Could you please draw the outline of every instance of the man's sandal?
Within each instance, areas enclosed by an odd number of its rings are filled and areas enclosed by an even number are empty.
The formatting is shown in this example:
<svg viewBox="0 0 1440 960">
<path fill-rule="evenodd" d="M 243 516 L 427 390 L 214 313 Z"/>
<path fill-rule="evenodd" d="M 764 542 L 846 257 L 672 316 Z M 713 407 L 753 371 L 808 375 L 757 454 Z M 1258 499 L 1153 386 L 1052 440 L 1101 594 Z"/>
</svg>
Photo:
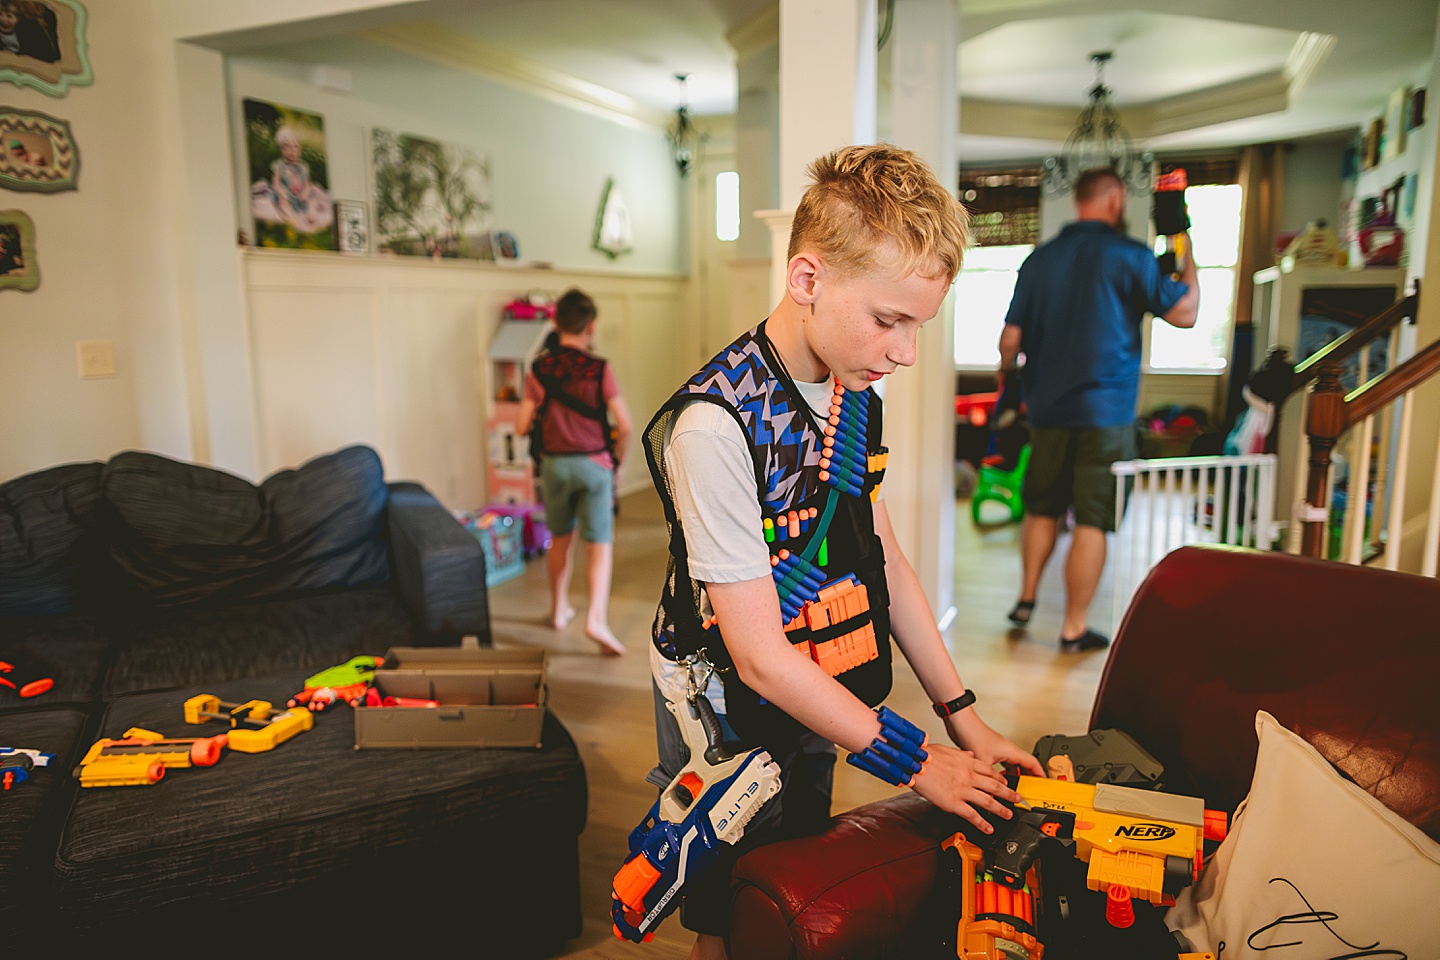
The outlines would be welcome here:
<svg viewBox="0 0 1440 960">
<path fill-rule="evenodd" d="M 1035 601 L 1026 601 L 1022 600 L 1017 602 L 1015 606 L 1008 615 L 1011 622 L 1019 626 L 1023 626 L 1029 623 L 1035 605 Z"/>
</svg>

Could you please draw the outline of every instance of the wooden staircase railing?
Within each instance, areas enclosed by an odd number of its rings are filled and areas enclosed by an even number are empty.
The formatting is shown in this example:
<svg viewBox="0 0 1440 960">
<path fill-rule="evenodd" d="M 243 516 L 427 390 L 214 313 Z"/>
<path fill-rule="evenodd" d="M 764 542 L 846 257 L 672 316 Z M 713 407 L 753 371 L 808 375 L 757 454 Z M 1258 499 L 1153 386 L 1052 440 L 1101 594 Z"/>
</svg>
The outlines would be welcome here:
<svg viewBox="0 0 1440 960">
<path fill-rule="evenodd" d="M 1372 515 L 1378 521 L 1385 503 L 1384 565 L 1392 570 L 1398 567 L 1405 486 L 1409 469 L 1410 435 L 1415 389 L 1440 371 L 1440 340 L 1433 342 L 1393 368 L 1365 381 L 1362 353 L 1362 384 L 1347 394 L 1341 382 L 1342 363 L 1380 337 L 1394 332 L 1402 319 L 1415 317 L 1419 298 L 1418 280 L 1415 291 L 1297 366 L 1292 391 L 1314 381 L 1306 407 L 1305 431 L 1309 445 L 1304 501 L 1298 519 L 1301 526 L 1300 553 L 1316 557 L 1327 556 L 1325 529 L 1329 519 L 1330 473 L 1334 448 L 1341 437 L 1353 429 L 1345 514 L 1341 535 L 1343 560 L 1362 563 L 1371 506 L 1369 499 L 1372 455 L 1378 415 L 1398 400 L 1401 404 L 1398 424 L 1381 425 L 1384 447 L 1377 470 L 1377 496 Z M 1436 462 L 1437 481 L 1432 492 L 1422 573 L 1435 576 L 1437 545 L 1440 538 L 1440 462 Z M 1393 442 L 1393 465 L 1387 499 L 1380 475 L 1389 457 Z"/>
</svg>

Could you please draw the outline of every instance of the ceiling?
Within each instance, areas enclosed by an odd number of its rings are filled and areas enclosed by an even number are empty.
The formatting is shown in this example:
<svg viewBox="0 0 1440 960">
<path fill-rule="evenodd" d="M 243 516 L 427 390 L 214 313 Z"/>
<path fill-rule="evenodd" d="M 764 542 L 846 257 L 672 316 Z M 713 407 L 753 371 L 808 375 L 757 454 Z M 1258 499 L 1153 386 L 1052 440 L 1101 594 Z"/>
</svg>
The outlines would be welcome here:
<svg viewBox="0 0 1440 960">
<path fill-rule="evenodd" d="M 1090 53 L 1112 51 L 1104 76 L 1132 136 L 1152 149 L 1214 147 L 1321 135 L 1346 136 L 1381 111 L 1395 88 L 1427 81 L 1435 43 L 1438 0 L 1192 0 L 1184 5 L 1158 0 L 959 0 L 961 42 L 957 51 L 961 107 L 960 156 L 967 161 L 1037 157 L 1055 150 L 1068 132 L 1097 77 Z M 776 0 L 432 0 L 399 5 L 393 17 L 411 20 L 364 34 L 377 40 L 390 28 L 392 44 L 414 53 L 446 48 L 452 61 L 463 44 L 474 61 L 507 57 L 512 69 L 584 89 L 595 99 L 652 121 L 672 111 L 683 95 L 675 74 L 688 74 L 684 95 L 698 116 L 731 114 L 738 99 L 736 57 L 727 35 L 752 34 L 775 22 Z M 882 22 L 887 0 L 879 0 Z"/>
</svg>

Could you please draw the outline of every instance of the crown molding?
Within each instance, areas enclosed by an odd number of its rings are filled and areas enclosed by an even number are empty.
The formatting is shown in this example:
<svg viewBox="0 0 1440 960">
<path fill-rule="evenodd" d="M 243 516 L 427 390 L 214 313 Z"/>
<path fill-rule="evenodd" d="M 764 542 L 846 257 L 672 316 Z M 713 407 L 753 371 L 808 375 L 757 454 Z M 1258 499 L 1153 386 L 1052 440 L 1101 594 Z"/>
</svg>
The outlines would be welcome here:
<svg viewBox="0 0 1440 960">
<path fill-rule="evenodd" d="M 1289 83 L 1289 89 L 1292 96 L 1300 91 L 1306 85 L 1313 74 L 1326 60 L 1337 44 L 1337 38 L 1332 35 L 1306 31 L 1301 33 L 1287 58 L 1284 68 L 1284 74 Z"/>
<path fill-rule="evenodd" d="M 360 37 L 448 68 L 466 72 L 556 103 L 632 127 L 664 131 L 671 118 L 669 113 L 653 109 L 625 95 L 526 59 L 504 49 L 487 45 L 431 22 L 414 22 L 359 31 Z"/>
</svg>

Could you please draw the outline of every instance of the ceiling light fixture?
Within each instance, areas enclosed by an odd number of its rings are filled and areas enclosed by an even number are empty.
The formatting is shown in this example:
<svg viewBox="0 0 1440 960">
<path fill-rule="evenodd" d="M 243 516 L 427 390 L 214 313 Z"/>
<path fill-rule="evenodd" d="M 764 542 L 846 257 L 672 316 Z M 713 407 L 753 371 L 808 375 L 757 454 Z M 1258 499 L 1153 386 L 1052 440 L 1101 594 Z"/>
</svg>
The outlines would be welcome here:
<svg viewBox="0 0 1440 960">
<path fill-rule="evenodd" d="M 1114 57 L 1111 51 L 1092 52 L 1089 59 L 1095 63 L 1096 83 L 1089 91 L 1089 103 L 1081 113 L 1060 154 L 1045 158 L 1042 185 L 1051 195 L 1069 192 L 1082 172 L 1097 167 L 1113 167 L 1134 194 L 1148 194 L 1153 188 L 1153 154 L 1146 152 L 1137 154 L 1112 102 L 1112 90 L 1103 83 L 1103 67 Z"/>
<path fill-rule="evenodd" d="M 672 157 L 680 174 L 683 178 L 699 161 L 703 146 L 708 139 L 708 133 L 702 131 L 692 118 L 689 111 L 687 92 L 688 74 L 674 74 L 680 86 L 679 106 L 666 134 L 672 150 Z"/>
</svg>

